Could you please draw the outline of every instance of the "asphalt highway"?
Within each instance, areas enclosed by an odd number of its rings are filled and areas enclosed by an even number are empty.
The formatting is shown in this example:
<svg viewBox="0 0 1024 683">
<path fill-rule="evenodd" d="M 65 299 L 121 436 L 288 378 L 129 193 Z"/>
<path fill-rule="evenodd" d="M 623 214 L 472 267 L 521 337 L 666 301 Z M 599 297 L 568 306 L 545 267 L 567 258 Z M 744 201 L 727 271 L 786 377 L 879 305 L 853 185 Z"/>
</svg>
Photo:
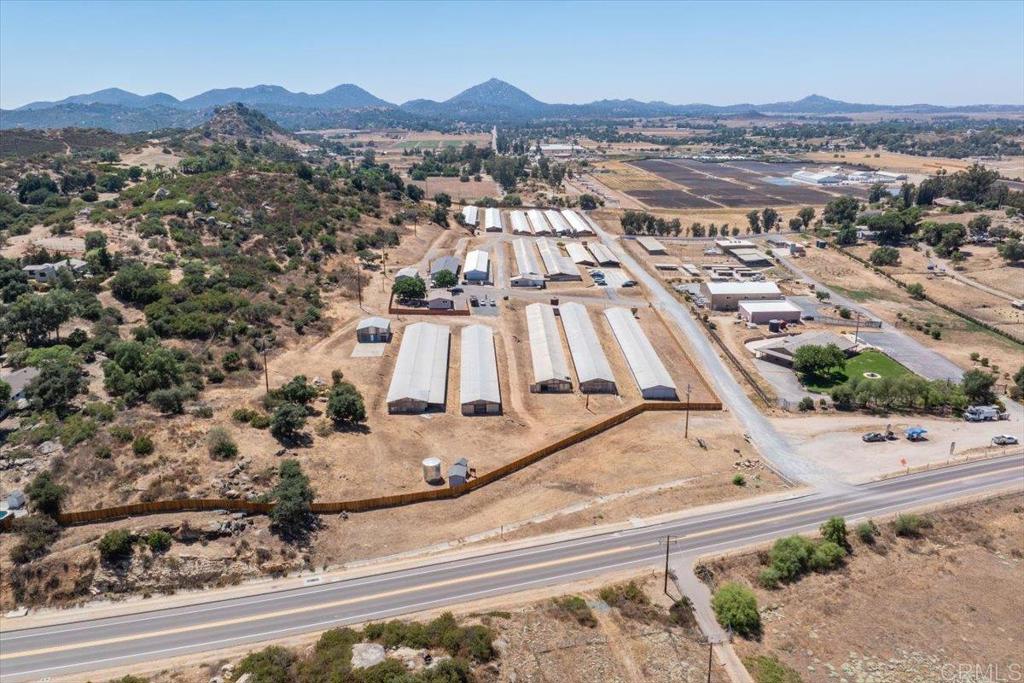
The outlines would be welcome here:
<svg viewBox="0 0 1024 683">
<path fill-rule="evenodd" d="M 484 552 L 478 556 L 317 585 L 160 610 L 18 630 L 16 620 L 6 619 L 0 634 L 0 682 L 77 679 L 87 672 L 268 641 L 359 622 L 385 619 L 399 615 L 598 576 L 610 572 L 658 565 L 664 556 L 664 538 L 673 537 L 671 552 L 698 555 L 743 547 L 791 533 L 813 531 L 827 518 L 837 514 L 853 520 L 1004 490 L 1020 490 L 1024 484 L 1024 456 L 1017 454 L 837 490 L 821 491 L 785 500 L 752 500 L 726 511 L 698 514 L 680 520 L 512 550 Z"/>
</svg>

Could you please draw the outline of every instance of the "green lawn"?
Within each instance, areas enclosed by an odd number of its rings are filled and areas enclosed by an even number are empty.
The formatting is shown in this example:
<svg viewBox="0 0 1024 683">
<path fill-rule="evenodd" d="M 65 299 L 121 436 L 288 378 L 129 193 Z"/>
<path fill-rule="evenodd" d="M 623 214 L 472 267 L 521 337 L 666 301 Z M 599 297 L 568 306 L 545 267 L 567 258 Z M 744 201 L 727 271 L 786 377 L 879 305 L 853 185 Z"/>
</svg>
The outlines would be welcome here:
<svg viewBox="0 0 1024 683">
<path fill-rule="evenodd" d="M 896 377 L 910 373 L 908 369 L 881 352 L 873 350 L 867 350 L 847 360 L 844 368 L 833 373 L 827 377 L 800 377 L 801 382 L 808 390 L 819 393 L 823 393 L 832 388 L 846 382 L 852 377 L 862 377 L 863 373 L 870 372 L 876 373 L 882 377 Z"/>
</svg>

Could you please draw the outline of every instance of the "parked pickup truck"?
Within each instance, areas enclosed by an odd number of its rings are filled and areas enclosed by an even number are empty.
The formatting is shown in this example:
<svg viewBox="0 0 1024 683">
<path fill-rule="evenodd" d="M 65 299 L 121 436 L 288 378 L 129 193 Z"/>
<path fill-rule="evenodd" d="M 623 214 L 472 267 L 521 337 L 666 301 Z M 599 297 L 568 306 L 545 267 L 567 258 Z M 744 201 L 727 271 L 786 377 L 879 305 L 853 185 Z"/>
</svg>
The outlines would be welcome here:
<svg viewBox="0 0 1024 683">
<path fill-rule="evenodd" d="M 1008 419 L 1008 413 L 1001 411 L 998 406 L 970 406 L 964 412 L 964 419 L 970 422 L 995 421 Z"/>
</svg>

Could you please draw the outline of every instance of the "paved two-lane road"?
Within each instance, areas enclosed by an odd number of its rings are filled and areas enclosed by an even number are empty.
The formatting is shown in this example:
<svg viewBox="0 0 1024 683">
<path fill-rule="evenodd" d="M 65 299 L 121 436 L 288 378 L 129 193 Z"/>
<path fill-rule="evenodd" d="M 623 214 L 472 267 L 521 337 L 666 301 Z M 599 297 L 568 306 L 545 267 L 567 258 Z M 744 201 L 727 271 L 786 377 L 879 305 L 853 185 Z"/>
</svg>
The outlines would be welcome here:
<svg viewBox="0 0 1024 683">
<path fill-rule="evenodd" d="M 676 521 L 514 550 L 492 552 L 469 558 L 296 589 L 210 602 L 189 606 L 17 631 L 17 620 L 6 620 L 0 633 L 0 681 L 10 682 L 77 677 L 86 672 L 273 640 L 348 624 L 385 618 L 545 586 L 557 585 L 610 572 L 659 564 L 664 553 L 663 538 L 668 535 L 681 539 L 673 546 L 673 553 L 703 554 L 741 547 L 791 533 L 811 531 L 830 515 L 864 518 L 973 495 L 1020 488 L 1024 482 L 1024 457 L 1019 454 L 828 492 L 818 492 L 783 501 L 751 501 L 729 511 L 698 514 Z"/>
</svg>

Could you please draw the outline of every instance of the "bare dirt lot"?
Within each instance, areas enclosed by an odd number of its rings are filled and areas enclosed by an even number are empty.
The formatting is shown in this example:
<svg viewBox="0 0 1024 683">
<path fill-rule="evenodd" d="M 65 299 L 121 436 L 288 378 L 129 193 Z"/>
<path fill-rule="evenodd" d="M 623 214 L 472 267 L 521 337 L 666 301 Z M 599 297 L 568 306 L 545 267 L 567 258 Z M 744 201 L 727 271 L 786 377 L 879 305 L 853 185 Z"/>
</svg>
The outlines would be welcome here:
<svg viewBox="0 0 1024 683">
<path fill-rule="evenodd" d="M 755 577 L 762 568 L 758 555 L 742 555 L 710 563 L 716 584 L 735 580 L 753 587 L 761 609 L 764 635 L 759 642 L 739 640 L 736 648 L 745 656 L 773 654 L 808 681 L 872 681 L 884 683 L 996 680 L 1024 666 L 1021 642 L 1024 637 L 1022 563 L 1024 559 L 1024 497 L 1016 495 L 925 515 L 932 525 L 915 538 L 896 537 L 891 523 L 879 524 L 882 532 L 871 546 L 853 538 L 853 551 L 844 568 L 825 574 L 811 574 L 773 591 L 757 587 Z"/>
<path fill-rule="evenodd" d="M 463 182 L 457 177 L 430 177 L 425 181 L 409 181 L 424 189 L 427 197 L 432 197 L 439 193 L 448 193 L 456 202 L 470 202 L 486 197 L 496 198 L 501 197 L 502 193 L 499 185 L 489 177 L 485 177 L 480 181 L 476 181 L 471 178 L 469 182 Z"/>
</svg>

